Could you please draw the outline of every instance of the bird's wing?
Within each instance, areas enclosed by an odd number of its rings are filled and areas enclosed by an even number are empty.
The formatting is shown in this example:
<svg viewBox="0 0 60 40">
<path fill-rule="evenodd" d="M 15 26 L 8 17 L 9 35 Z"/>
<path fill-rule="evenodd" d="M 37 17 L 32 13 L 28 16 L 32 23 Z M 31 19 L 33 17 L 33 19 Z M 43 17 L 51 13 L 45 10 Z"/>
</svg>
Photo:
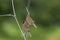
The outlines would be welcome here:
<svg viewBox="0 0 60 40">
<path fill-rule="evenodd" d="M 27 22 L 31 24 L 35 23 L 34 22 L 33 19 L 29 16 L 27 16 L 26 19 Z"/>
</svg>

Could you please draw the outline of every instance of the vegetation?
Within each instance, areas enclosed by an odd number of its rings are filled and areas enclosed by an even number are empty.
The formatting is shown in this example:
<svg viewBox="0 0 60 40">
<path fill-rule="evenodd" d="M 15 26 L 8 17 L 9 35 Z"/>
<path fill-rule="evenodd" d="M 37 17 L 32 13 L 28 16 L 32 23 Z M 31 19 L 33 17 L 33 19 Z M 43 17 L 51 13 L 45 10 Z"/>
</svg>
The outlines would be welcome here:
<svg viewBox="0 0 60 40">
<path fill-rule="evenodd" d="M 30 7 L 30 9 L 29 9 L 31 17 L 32 17 L 36 24 L 38 28 L 36 30 L 35 28 L 31 26 L 32 27 L 29 27 L 32 34 L 32 37 L 27 36 L 27 40 L 60 40 L 60 0 L 31 0 Z M 14 17 L 9 16 L 11 17 L 5 16 L 0 16 L 0 40 L 24 40 L 22 35 L 15 20 Z M 25 20 L 27 13 L 26 9 L 25 8 L 27 4 L 27 0 L 14 0 L 14 3 L 16 12 L 17 18 L 21 26 L 21 29 L 22 27 L 22 21 Z M 11 0 L 0 0 L 0 15 L 11 14 L 13 15 L 12 5 Z M 22 29 L 22 30 L 23 30 L 24 29 Z"/>
</svg>

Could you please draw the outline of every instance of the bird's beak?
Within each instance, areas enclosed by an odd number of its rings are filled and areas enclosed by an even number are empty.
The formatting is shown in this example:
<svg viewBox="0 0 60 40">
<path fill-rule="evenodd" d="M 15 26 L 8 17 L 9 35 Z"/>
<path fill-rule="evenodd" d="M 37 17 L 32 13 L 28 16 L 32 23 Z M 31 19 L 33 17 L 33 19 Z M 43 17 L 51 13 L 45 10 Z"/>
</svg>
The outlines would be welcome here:
<svg viewBox="0 0 60 40">
<path fill-rule="evenodd" d="M 34 24 L 32 25 L 36 28 L 38 27 Z"/>
</svg>

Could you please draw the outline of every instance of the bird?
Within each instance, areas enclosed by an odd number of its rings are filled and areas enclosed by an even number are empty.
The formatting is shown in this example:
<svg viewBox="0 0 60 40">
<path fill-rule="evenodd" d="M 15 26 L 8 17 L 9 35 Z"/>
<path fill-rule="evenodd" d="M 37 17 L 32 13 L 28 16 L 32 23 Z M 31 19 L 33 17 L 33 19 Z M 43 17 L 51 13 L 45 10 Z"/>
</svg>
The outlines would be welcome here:
<svg viewBox="0 0 60 40">
<path fill-rule="evenodd" d="M 23 27 L 25 36 L 28 34 L 31 38 L 32 36 L 30 32 L 30 30 L 26 21 L 23 21 Z"/>
<path fill-rule="evenodd" d="M 36 29 L 37 28 L 36 24 L 35 24 L 33 19 L 31 18 L 29 14 L 26 16 L 26 21 L 29 25 L 33 25 Z"/>
</svg>

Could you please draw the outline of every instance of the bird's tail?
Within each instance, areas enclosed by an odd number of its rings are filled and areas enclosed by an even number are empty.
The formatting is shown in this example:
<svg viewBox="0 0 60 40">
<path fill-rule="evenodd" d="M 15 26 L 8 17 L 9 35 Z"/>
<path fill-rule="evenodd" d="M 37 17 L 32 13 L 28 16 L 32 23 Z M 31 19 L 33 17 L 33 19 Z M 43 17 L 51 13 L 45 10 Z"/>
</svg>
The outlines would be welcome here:
<svg viewBox="0 0 60 40">
<path fill-rule="evenodd" d="M 32 35 L 29 31 L 28 34 L 31 38 L 32 36 Z"/>
<path fill-rule="evenodd" d="M 33 23 L 33 25 L 36 29 L 38 27 Z"/>
</svg>

